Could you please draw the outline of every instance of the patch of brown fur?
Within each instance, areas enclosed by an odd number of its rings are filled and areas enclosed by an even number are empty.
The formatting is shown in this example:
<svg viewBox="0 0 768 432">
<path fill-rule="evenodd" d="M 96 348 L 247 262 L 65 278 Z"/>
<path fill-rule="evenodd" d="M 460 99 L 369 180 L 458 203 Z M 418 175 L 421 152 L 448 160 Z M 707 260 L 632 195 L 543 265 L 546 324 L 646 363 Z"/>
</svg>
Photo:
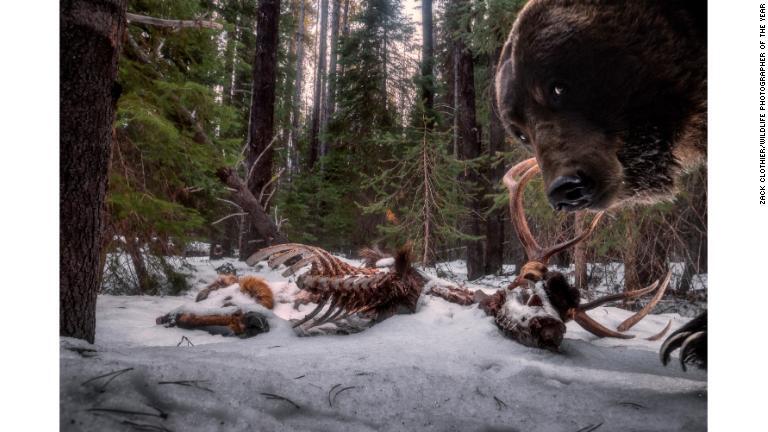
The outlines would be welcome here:
<svg viewBox="0 0 768 432">
<path fill-rule="evenodd" d="M 238 282 L 238 278 L 234 275 L 230 274 L 222 274 L 212 283 L 208 285 L 205 289 L 201 290 L 198 294 L 195 301 L 199 302 L 206 299 L 211 292 L 216 290 L 230 286 Z"/>
<path fill-rule="evenodd" d="M 242 312 L 239 311 L 231 315 L 197 315 L 190 313 L 183 313 L 176 318 L 176 325 L 181 328 L 190 329 L 195 329 L 200 327 L 213 326 L 225 326 L 229 328 L 237 335 L 241 334 L 245 331 L 245 326 L 242 321 Z"/>
<path fill-rule="evenodd" d="M 245 276 L 239 280 L 240 289 L 243 293 L 248 295 L 256 300 L 256 302 L 269 309 L 273 309 L 274 305 L 274 296 L 268 284 L 261 278 L 254 276 Z"/>
</svg>

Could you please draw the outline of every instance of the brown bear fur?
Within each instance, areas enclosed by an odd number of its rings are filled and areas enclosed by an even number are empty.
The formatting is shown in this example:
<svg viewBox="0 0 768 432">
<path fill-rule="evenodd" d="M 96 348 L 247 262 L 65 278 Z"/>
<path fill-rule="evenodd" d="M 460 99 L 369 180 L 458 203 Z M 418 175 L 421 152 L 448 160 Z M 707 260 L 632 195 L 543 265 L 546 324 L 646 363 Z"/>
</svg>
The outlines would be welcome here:
<svg viewBox="0 0 768 432">
<path fill-rule="evenodd" d="M 499 60 L 496 83 L 499 114 L 509 133 L 533 151 L 540 165 L 548 188 L 557 177 L 583 174 L 594 180 L 596 191 L 589 208 L 597 210 L 633 203 L 650 203 L 673 197 L 680 175 L 706 159 L 707 71 L 706 2 L 686 0 L 655 1 L 637 0 L 628 2 L 600 1 L 531 0 L 519 14 Z"/>
</svg>

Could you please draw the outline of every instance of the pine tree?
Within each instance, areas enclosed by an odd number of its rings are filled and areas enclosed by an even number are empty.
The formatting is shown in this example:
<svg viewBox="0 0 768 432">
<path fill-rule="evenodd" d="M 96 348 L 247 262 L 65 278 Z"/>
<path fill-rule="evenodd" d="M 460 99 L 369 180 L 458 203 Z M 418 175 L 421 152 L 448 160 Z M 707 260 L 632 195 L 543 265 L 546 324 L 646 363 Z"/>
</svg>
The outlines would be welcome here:
<svg viewBox="0 0 768 432">
<path fill-rule="evenodd" d="M 384 241 L 391 247 L 396 247 L 410 240 L 423 266 L 434 266 L 437 250 L 453 241 L 471 239 L 457 228 L 461 219 L 468 215 L 464 204 L 468 194 L 455 180 L 462 170 L 462 165 L 446 152 L 444 141 L 450 138 L 448 134 L 428 130 L 425 118 L 423 127 L 409 129 L 406 135 L 412 141 L 405 144 L 402 156 L 395 165 L 372 177 L 365 185 L 377 193 L 375 201 L 364 208 L 367 213 L 388 215 L 387 222 L 379 226 Z"/>
<path fill-rule="evenodd" d="M 124 90 L 118 103 L 110 175 L 105 235 L 106 247 L 113 261 L 121 253 L 128 254 L 135 271 L 132 293 L 177 292 L 185 288 L 186 283 L 167 262 L 165 255 L 183 255 L 186 241 L 196 238 L 211 238 L 212 230 L 206 222 L 218 219 L 216 197 L 222 188 L 212 174 L 222 161 L 239 153 L 240 139 L 233 138 L 241 129 L 238 112 L 218 102 L 215 88 L 224 88 L 226 69 L 221 59 L 217 40 L 218 30 L 194 28 L 180 30 L 132 23 L 125 34 L 126 45 L 120 60 L 118 81 Z M 196 1 L 179 1 L 169 6 L 133 1 L 130 6 L 132 12 L 163 18 L 195 19 L 207 12 Z M 109 261 L 105 285 L 114 282 Z M 229 96 L 221 99 L 235 98 L 234 88 Z"/>
</svg>

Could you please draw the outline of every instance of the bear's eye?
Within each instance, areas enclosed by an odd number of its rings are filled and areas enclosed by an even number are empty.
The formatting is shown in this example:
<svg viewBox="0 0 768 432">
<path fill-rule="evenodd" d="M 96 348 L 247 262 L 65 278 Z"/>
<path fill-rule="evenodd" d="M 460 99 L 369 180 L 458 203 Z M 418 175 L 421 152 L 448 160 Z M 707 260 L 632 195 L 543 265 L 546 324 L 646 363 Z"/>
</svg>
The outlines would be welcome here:
<svg viewBox="0 0 768 432">
<path fill-rule="evenodd" d="M 513 133 L 516 138 L 523 144 L 525 145 L 529 145 L 530 144 L 528 138 L 524 133 L 519 130 L 514 130 Z"/>
<path fill-rule="evenodd" d="M 564 84 L 559 82 L 556 82 L 550 85 L 550 93 L 552 100 L 556 105 L 562 102 L 562 98 L 568 93 L 568 88 Z"/>
</svg>

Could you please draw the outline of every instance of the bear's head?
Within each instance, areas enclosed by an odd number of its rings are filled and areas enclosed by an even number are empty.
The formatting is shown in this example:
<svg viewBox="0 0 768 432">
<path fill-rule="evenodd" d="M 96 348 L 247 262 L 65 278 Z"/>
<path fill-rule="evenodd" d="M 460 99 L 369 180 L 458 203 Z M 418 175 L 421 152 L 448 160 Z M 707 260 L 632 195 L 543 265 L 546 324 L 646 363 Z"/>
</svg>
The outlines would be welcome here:
<svg viewBox="0 0 768 432">
<path fill-rule="evenodd" d="M 673 196 L 680 173 L 704 161 L 706 154 L 706 2 L 658 2 L 643 1 L 623 2 L 532 0 L 520 12 L 501 55 L 495 82 L 498 112 L 509 134 L 534 153 L 542 169 L 550 203 L 558 210 L 604 209 L 628 203 L 650 203 Z M 686 9 L 689 3 L 700 10 Z"/>
</svg>

